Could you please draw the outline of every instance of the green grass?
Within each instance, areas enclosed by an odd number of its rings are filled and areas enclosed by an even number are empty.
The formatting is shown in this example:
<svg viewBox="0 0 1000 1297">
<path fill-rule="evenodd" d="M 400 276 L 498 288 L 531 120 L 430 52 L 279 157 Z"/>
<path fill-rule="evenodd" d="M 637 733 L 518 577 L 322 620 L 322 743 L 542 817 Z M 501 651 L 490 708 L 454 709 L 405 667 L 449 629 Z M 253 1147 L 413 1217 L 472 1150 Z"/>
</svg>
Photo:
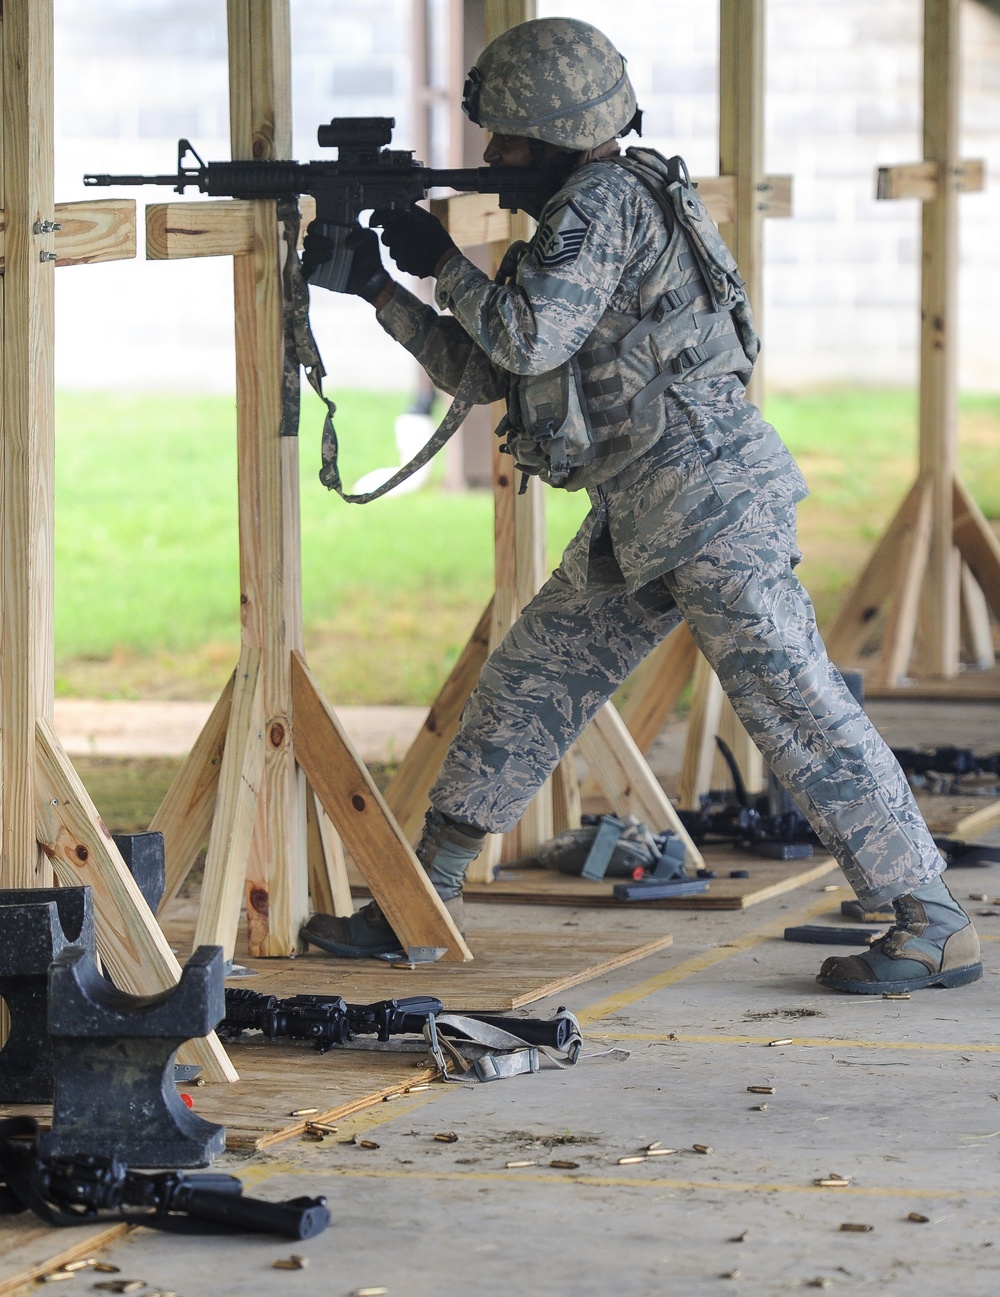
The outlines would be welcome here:
<svg viewBox="0 0 1000 1297">
<path fill-rule="evenodd" d="M 63 694 L 116 697 L 212 697 L 231 671 L 239 647 L 239 592 L 234 401 L 226 397 L 63 394 L 57 399 L 56 602 L 57 690 Z M 489 492 L 446 493 L 437 486 L 360 507 L 345 504 L 318 484 L 320 407 L 310 392 L 304 400 L 300 442 L 304 621 L 309 660 L 335 702 L 428 703 L 463 646 L 492 589 L 492 500 Z M 914 477 L 916 438 L 916 398 L 901 391 L 842 391 L 772 397 L 766 411 L 805 470 L 813 493 L 799 513 L 804 575 L 823 621 L 828 618 Z M 392 423 L 407 402 L 404 394 L 338 392 L 338 418 L 344 480 L 350 484 L 369 469 L 397 462 Z M 968 396 L 962 400 L 960 461 L 963 476 L 989 517 L 1000 518 L 1000 396 Z M 548 491 L 548 556 L 552 566 L 588 508 L 585 495 Z"/>
</svg>

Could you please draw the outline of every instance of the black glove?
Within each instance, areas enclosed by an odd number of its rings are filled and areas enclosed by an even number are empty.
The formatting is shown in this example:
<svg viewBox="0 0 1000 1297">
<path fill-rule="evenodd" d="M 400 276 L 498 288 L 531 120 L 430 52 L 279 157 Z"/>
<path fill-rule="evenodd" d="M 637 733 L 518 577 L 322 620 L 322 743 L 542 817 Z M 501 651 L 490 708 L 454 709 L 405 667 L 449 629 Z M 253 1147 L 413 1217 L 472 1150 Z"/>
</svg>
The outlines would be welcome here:
<svg viewBox="0 0 1000 1297">
<path fill-rule="evenodd" d="M 376 233 L 357 225 L 345 238 L 341 247 L 350 252 L 351 256 L 345 282 L 336 291 L 357 295 L 373 303 L 386 285 L 392 281 L 383 268 Z M 338 255 L 338 241 L 324 231 L 330 227 L 314 221 L 308 227 L 303 243 L 301 266 L 303 277 L 309 282 L 320 267 Z M 328 282 L 323 287 L 333 287 Z"/>
<path fill-rule="evenodd" d="M 432 276 L 439 260 L 446 252 L 459 250 L 439 220 L 423 208 L 415 207 L 407 211 L 395 212 L 373 215 L 371 223 L 384 225 L 381 242 L 386 246 L 399 269 L 419 277 Z"/>
</svg>

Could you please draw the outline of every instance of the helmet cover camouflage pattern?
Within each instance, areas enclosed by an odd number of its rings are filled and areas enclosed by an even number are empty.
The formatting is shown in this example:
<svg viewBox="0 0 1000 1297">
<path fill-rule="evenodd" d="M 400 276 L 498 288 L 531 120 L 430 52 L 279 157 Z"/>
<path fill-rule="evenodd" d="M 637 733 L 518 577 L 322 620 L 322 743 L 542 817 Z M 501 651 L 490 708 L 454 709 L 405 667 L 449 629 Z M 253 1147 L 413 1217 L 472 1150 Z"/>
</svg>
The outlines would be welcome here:
<svg viewBox="0 0 1000 1297">
<path fill-rule="evenodd" d="M 567 18 L 543 18 L 522 23 L 505 31 L 485 48 L 466 82 L 463 109 L 472 121 L 495 133 L 532 138 L 572 152 L 592 149 L 626 131 L 637 111 L 636 97 L 621 54 L 602 32 L 586 22 Z"/>
</svg>

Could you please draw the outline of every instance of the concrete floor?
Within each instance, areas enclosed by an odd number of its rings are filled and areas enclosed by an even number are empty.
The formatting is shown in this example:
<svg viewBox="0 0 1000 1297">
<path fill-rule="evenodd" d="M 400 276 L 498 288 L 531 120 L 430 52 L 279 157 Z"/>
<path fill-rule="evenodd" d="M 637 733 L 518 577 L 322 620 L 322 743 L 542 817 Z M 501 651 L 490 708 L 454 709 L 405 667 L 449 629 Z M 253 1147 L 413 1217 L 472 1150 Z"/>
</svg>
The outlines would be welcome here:
<svg viewBox="0 0 1000 1297">
<path fill-rule="evenodd" d="M 441 1086 L 343 1122 L 327 1145 L 291 1143 L 250 1159 L 222 1158 L 215 1169 L 234 1168 L 263 1197 L 326 1193 L 334 1219 L 326 1234 L 300 1245 L 262 1237 L 183 1239 L 140 1231 L 107 1252 L 126 1277 L 188 1297 L 347 1294 L 369 1287 L 399 1297 L 497 1297 L 523 1293 L 581 1297 L 742 1293 L 762 1297 L 814 1288 L 897 1297 L 996 1297 L 1000 1248 L 1000 1050 L 994 1010 L 1000 974 L 1000 908 L 971 903 L 984 943 L 985 980 L 962 990 L 916 992 L 908 1002 L 830 994 L 815 985 L 814 973 L 833 948 L 785 943 L 780 936 L 790 922 L 839 920 L 839 902 L 851 893 L 827 892 L 819 884 L 741 913 L 630 912 L 626 921 L 640 933 L 674 932 L 672 949 L 565 995 L 586 1022 L 585 1056 L 578 1067 L 473 1088 Z M 909 703 L 894 719 L 895 702 L 870 708 L 891 742 L 910 743 L 913 724 L 930 745 L 953 741 L 991 751 L 1000 745 L 997 707 Z M 471 906 L 471 944 L 477 928 L 593 929 L 614 919 L 605 911 L 491 906 Z M 995 868 L 952 871 L 955 895 L 1000 890 Z M 675 1154 L 623 1167 L 617 1161 L 658 1139 Z M 301 1273 L 272 1269 L 272 1262 L 297 1251 L 310 1261 Z M 850 1178 L 843 1189 L 815 1186 L 831 1172 Z M 343 1143 L 358 1131 L 379 1143 L 371 1150 Z M 749 1094 L 750 1085 L 773 1085 L 774 1095 Z M 504 1164 L 521 1158 L 538 1165 L 509 1171 Z M 457 1143 L 435 1142 L 440 1131 L 456 1131 Z M 577 1169 L 553 1169 L 552 1159 L 574 1160 Z M 91 1285 L 81 1276 L 66 1289 Z"/>
</svg>

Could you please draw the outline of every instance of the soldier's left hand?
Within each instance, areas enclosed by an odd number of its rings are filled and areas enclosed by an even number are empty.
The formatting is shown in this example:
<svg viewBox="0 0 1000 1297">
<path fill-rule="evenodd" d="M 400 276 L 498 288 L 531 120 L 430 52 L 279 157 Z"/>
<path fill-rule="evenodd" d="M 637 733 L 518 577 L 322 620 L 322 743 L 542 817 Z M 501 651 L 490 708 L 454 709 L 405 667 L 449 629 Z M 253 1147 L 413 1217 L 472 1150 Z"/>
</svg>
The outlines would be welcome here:
<svg viewBox="0 0 1000 1297">
<path fill-rule="evenodd" d="M 409 211 L 374 214 L 371 223 L 384 225 L 381 241 L 388 250 L 399 269 L 419 277 L 432 276 L 441 258 L 447 253 L 459 250 L 439 220 L 423 208 L 415 207 Z"/>
</svg>

